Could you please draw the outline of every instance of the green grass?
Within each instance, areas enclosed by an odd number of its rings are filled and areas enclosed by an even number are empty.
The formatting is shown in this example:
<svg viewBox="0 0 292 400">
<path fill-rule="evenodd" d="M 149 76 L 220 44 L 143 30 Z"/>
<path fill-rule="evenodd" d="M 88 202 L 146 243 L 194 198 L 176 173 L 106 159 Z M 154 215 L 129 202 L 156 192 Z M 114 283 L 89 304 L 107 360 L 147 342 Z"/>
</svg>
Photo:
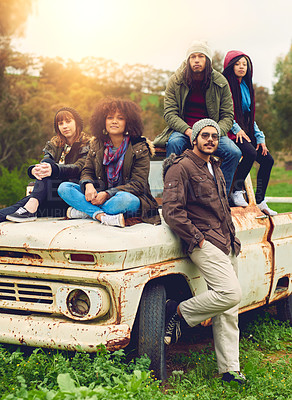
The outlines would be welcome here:
<svg viewBox="0 0 292 400">
<path fill-rule="evenodd" d="M 248 379 L 247 385 L 241 387 L 236 384 L 223 383 L 217 372 L 216 359 L 211 340 L 203 345 L 198 351 L 192 350 L 185 354 L 177 352 L 172 355 L 171 363 L 175 367 L 167 383 L 162 385 L 150 375 L 148 358 L 144 357 L 127 362 L 123 350 L 110 354 L 102 347 L 97 355 L 90 356 L 86 353 L 73 353 L 36 349 L 28 354 L 23 353 L 28 349 L 9 346 L 0 346 L 0 399 L 7 399 L 120 399 L 154 400 L 163 399 L 216 400 L 220 399 L 271 400 L 292 400 L 292 327 L 273 318 L 270 313 L 258 311 L 255 319 L 241 327 L 240 354 L 242 369 Z"/>
<path fill-rule="evenodd" d="M 275 167 L 272 170 L 269 184 L 267 189 L 266 196 L 275 197 L 292 197 L 292 170 L 287 171 L 283 168 Z M 279 213 L 282 212 L 292 212 L 292 203 L 271 203 L 270 201 L 269 205 L 271 208 Z M 256 189 L 256 182 L 257 168 L 254 166 L 251 171 L 251 176 L 253 184 L 254 192 Z"/>
</svg>

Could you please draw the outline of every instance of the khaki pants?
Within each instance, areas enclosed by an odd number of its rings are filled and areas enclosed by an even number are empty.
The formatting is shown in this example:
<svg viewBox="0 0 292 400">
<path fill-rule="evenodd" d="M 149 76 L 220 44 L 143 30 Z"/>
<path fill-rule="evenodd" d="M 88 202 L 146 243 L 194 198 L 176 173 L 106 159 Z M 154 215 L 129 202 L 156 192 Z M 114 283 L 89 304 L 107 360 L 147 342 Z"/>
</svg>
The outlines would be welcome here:
<svg viewBox="0 0 292 400">
<path fill-rule="evenodd" d="M 205 240 L 203 244 L 202 248 L 196 247 L 190 255 L 191 260 L 198 267 L 208 286 L 207 291 L 180 303 L 179 308 L 188 325 L 192 327 L 204 321 L 209 318 L 212 318 L 214 342 L 219 373 L 224 373 L 230 371 L 239 371 L 239 339 L 238 316 L 238 305 L 241 299 L 241 290 L 237 275 L 237 261 L 233 252 L 228 256 L 215 246 L 209 242 Z"/>
</svg>

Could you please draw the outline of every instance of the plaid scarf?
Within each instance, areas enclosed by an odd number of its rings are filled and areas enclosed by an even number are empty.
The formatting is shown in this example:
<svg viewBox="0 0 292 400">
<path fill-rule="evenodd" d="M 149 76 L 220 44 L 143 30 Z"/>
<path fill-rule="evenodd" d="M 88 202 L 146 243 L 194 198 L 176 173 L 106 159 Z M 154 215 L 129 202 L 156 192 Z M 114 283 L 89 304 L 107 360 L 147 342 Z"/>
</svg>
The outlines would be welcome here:
<svg viewBox="0 0 292 400">
<path fill-rule="evenodd" d="M 121 144 L 115 153 L 113 150 L 113 145 L 110 141 L 104 143 L 105 148 L 104 152 L 103 165 L 105 165 L 108 183 L 109 187 L 114 187 L 120 179 L 121 171 L 123 164 L 126 151 L 128 147 L 129 141 L 130 140 L 129 136 L 125 136 Z"/>
</svg>

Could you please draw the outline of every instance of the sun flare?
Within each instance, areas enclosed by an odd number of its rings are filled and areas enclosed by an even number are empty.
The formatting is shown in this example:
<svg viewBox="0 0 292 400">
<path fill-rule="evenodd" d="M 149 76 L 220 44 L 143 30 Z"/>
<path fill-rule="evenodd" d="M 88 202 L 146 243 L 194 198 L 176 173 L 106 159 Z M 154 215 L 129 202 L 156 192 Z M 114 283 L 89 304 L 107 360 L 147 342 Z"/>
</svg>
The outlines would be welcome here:
<svg viewBox="0 0 292 400">
<path fill-rule="evenodd" d="M 92 47 L 96 50 L 92 56 L 101 56 L 104 44 L 104 37 L 117 37 L 117 27 L 122 5 L 118 0 L 44 0 L 38 0 L 36 9 L 33 15 L 30 16 L 30 23 L 27 30 L 27 36 L 33 45 L 34 52 L 44 56 L 53 57 L 57 54 L 61 57 L 75 60 L 79 60 L 92 52 Z M 112 24 L 112 29 L 107 28 Z M 34 35 L 37 30 L 38 34 Z"/>
</svg>

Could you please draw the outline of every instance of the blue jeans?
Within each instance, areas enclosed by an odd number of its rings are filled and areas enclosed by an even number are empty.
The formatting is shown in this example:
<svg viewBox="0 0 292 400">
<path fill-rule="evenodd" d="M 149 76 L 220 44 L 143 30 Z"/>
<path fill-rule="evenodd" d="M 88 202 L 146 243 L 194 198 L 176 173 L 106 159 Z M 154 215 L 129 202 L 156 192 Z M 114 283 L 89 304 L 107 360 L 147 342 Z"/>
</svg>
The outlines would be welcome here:
<svg viewBox="0 0 292 400">
<path fill-rule="evenodd" d="M 92 204 L 85 199 L 85 196 L 82 192 L 79 184 L 77 184 L 70 182 L 62 182 L 58 189 L 58 194 L 64 201 L 77 210 L 85 212 L 89 216 L 94 219 L 97 214 L 102 213 L 113 215 L 121 213 L 125 214 L 125 212 L 128 216 L 135 215 L 140 207 L 140 199 L 136 196 L 130 193 L 122 191 L 118 192 L 112 197 L 103 204 L 99 206 Z"/>
<path fill-rule="evenodd" d="M 218 147 L 214 155 L 222 158 L 221 170 L 222 170 L 226 183 L 226 190 L 227 194 L 229 193 L 233 179 L 234 175 L 241 157 L 241 152 L 237 145 L 227 136 L 221 136 Z M 188 136 L 182 133 L 178 132 L 173 132 L 170 136 L 166 145 L 166 158 L 172 153 L 179 155 L 186 149 L 191 147 L 190 140 Z"/>
</svg>

